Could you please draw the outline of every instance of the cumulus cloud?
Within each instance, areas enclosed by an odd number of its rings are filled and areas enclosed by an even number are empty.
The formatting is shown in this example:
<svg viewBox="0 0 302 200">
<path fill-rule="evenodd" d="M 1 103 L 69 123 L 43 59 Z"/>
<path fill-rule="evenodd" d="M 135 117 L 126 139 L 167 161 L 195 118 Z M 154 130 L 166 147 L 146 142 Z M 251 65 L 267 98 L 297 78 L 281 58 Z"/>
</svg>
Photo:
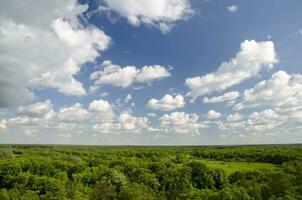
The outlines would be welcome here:
<svg viewBox="0 0 302 200">
<path fill-rule="evenodd" d="M 187 94 L 195 98 L 206 94 L 210 94 L 214 92 L 220 92 L 247 79 L 258 75 L 260 71 L 264 68 L 272 68 L 274 64 L 278 62 L 276 53 L 274 47 L 274 43 L 270 41 L 261 42 L 257 42 L 254 40 L 247 40 L 241 43 L 240 49 L 236 56 L 229 61 L 221 64 L 216 71 L 206 75 L 198 77 L 188 78 L 186 79 L 185 84 L 191 91 Z"/>
<path fill-rule="evenodd" d="M 229 13 L 230 12 L 232 13 L 237 12 L 238 8 L 238 6 L 234 5 L 230 5 L 232 6 L 228 6 Z"/>
<path fill-rule="evenodd" d="M 57 114 L 57 117 L 60 121 L 65 122 L 77 122 L 85 120 L 88 114 L 88 111 L 84 108 L 83 107 L 80 103 L 75 103 L 75 104 L 69 107 L 65 107 L 59 110 Z"/>
<path fill-rule="evenodd" d="M 3 129 L 7 127 L 17 129 L 24 133 L 34 133 L 32 135 L 49 130 L 61 137 L 70 137 L 74 134 L 83 133 L 89 134 L 108 133 L 139 133 L 143 130 L 146 130 L 150 128 L 148 118 L 135 116 L 128 111 L 117 111 L 112 104 L 105 100 L 101 99 L 97 100 L 94 100 L 88 104 L 87 108 L 80 103 L 76 103 L 70 106 L 62 107 L 58 109 L 54 109 L 49 99 L 44 102 L 39 102 L 20 107 L 17 109 L 15 117 L 0 120 L 0 128 Z"/>
<path fill-rule="evenodd" d="M 247 122 L 247 126 L 246 128 L 251 130 L 262 131 L 275 128 L 276 127 L 282 124 L 286 121 L 287 117 L 285 116 L 283 116 L 274 111 L 270 109 L 266 109 L 266 110 L 259 112 L 254 112 L 250 115 L 248 120 Z"/>
<path fill-rule="evenodd" d="M 128 130 L 135 130 L 143 128 L 147 128 L 148 124 L 148 119 L 145 117 L 136 117 L 132 116 L 129 112 L 124 112 L 120 114 L 119 118 L 119 122 L 120 122 L 123 129 Z"/>
<path fill-rule="evenodd" d="M 149 125 L 149 120 L 145 117 L 137 117 L 126 111 L 125 111 L 116 116 L 115 115 L 115 119 L 107 120 L 108 121 L 103 121 L 93 124 L 92 129 L 97 133 L 138 133 L 142 130 L 144 129 L 148 129 Z"/>
<path fill-rule="evenodd" d="M 151 99 L 147 102 L 146 107 L 150 109 L 165 111 L 170 111 L 175 110 L 175 109 L 184 107 L 185 105 L 184 97 L 181 95 L 177 95 L 174 97 L 168 94 L 167 94 L 159 100 L 155 99 Z"/>
<path fill-rule="evenodd" d="M 111 112 L 112 108 L 109 102 L 105 100 L 101 99 L 99 100 L 95 100 L 90 103 L 89 106 L 88 110 L 92 112 L 102 112 L 106 113 L 107 112 Z"/>
<path fill-rule="evenodd" d="M 288 126 L 287 121 L 288 123 L 288 117 L 284 115 L 281 115 L 275 111 L 270 109 L 265 109 L 265 110 L 258 112 L 254 112 L 247 116 L 245 120 L 242 120 L 242 118 L 239 114 L 229 115 L 227 119 L 228 122 L 221 122 L 218 124 L 220 129 L 235 132 L 237 132 L 247 136 L 247 135 L 260 134 L 267 134 L 266 130 L 267 131 L 272 131 L 279 127 L 283 125 L 284 126 L 282 129 Z"/>
<path fill-rule="evenodd" d="M 155 80 L 163 78 L 168 77 L 171 75 L 169 71 L 172 68 L 168 67 L 164 67 L 160 65 L 154 65 L 152 66 L 145 66 L 140 69 L 140 71 L 139 69 L 136 77 L 136 81 L 139 82 L 143 83 L 147 82 L 147 83 L 152 81 Z"/>
<path fill-rule="evenodd" d="M 111 85 L 115 87 L 127 88 L 135 83 L 151 83 L 152 81 L 161 79 L 170 76 L 170 69 L 159 65 L 145 66 L 139 69 L 135 66 L 131 66 L 121 67 L 112 63 L 110 60 L 106 60 L 101 65 L 102 69 L 96 71 L 91 74 L 90 78 L 94 81 L 94 85 L 90 89 L 91 91 L 95 91 L 99 89 L 103 85 Z"/>
<path fill-rule="evenodd" d="M 200 122 L 199 121 L 199 117 L 197 114 L 193 113 L 193 114 L 182 112 L 173 112 L 170 114 L 165 114 L 161 117 L 159 118 L 160 124 L 160 130 L 164 132 L 178 133 L 185 134 L 198 134 L 200 133 L 200 129 L 208 127 Z"/>
<path fill-rule="evenodd" d="M 116 0 L 104 0 L 106 6 L 102 6 L 102 11 L 106 11 L 111 10 L 126 18 L 130 24 L 134 26 L 138 26 L 142 24 L 155 27 L 159 29 L 164 33 L 167 33 L 171 31 L 175 23 L 175 22 L 188 19 L 194 13 L 190 5 L 189 1 L 185 0 L 155 0 L 151 1 L 131 0 L 122 0 L 124 1 Z"/>
<path fill-rule="evenodd" d="M 29 117 L 38 118 L 43 118 L 46 114 L 52 110 L 53 106 L 50 100 L 46 100 L 45 102 L 39 102 L 25 106 L 22 106 L 18 107 L 16 111 L 18 115 L 29 116 Z"/>
<path fill-rule="evenodd" d="M 238 121 L 242 120 L 242 116 L 238 113 L 233 113 L 235 114 L 229 114 L 226 119 L 229 123 L 230 122 Z"/>
<path fill-rule="evenodd" d="M 0 83 L 0 106 L 3 107 L 19 105 L 27 101 L 32 100 L 34 96 L 31 88 L 42 87 L 49 87 L 54 88 L 66 95 L 84 95 L 86 92 L 83 86 L 79 81 L 75 79 L 75 75 L 80 71 L 82 64 L 93 61 L 99 56 L 100 52 L 106 50 L 110 43 L 110 37 L 98 28 L 90 25 L 85 27 L 80 23 L 79 18 L 83 12 L 88 9 L 88 5 L 79 5 L 76 0 L 61 1 L 57 0 L 49 2 L 42 1 L 36 2 L 29 0 L 23 3 L 16 0 L 12 0 L 3 2 L 0 9 L 0 51 L 2 52 L 0 56 Z"/>
<path fill-rule="evenodd" d="M 262 107 L 267 107 L 279 110 L 284 110 L 282 111 L 300 109 L 302 106 L 302 74 L 289 74 L 284 71 L 278 71 L 272 75 L 271 79 L 266 80 L 262 81 L 257 84 L 252 88 L 245 90 L 243 96 L 242 101 L 234 106 L 235 110 L 239 110 L 247 108 Z"/>
<path fill-rule="evenodd" d="M 232 136 L 239 137 L 237 136 L 244 137 L 248 137 L 253 138 L 258 137 L 275 135 L 282 134 L 286 134 L 289 136 L 290 131 L 298 131 L 294 129 L 300 126 L 288 115 L 279 113 L 274 110 L 270 109 L 266 109 L 258 112 L 253 112 L 248 115 L 243 117 L 237 113 L 228 116 L 227 121 L 223 122 L 222 121 L 218 122 L 218 128 L 226 133 L 231 135 L 235 133 L 236 134 Z"/>
<path fill-rule="evenodd" d="M 206 115 L 207 118 L 210 119 L 217 119 L 221 117 L 221 113 L 219 112 L 214 111 L 216 110 L 212 110 L 208 111 L 208 113 Z"/>
<path fill-rule="evenodd" d="M 236 99 L 240 96 L 240 93 L 236 91 L 232 91 L 234 92 L 230 92 L 223 94 L 223 95 L 210 98 L 207 97 L 203 98 L 203 102 L 206 103 L 219 103 L 227 101 L 232 101 Z"/>
</svg>

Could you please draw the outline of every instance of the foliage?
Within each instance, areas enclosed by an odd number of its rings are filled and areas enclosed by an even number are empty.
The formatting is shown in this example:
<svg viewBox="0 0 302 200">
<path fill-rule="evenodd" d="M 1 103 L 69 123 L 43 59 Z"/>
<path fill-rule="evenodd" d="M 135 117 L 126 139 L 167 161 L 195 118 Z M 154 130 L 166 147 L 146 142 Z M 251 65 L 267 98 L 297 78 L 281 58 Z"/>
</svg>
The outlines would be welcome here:
<svg viewBox="0 0 302 200">
<path fill-rule="evenodd" d="M 302 199 L 302 145 L 254 146 L 215 147 L 110 147 L 58 146 L 14 145 L 2 145 L 0 149 L 0 200 L 7 200 L 33 200 L 37 199 L 58 200 L 70 199 L 75 200 L 151 200 L 155 199 L 166 200 L 176 199 L 181 200 L 189 199 L 204 200 L 250 200 L 273 199 Z"/>
</svg>

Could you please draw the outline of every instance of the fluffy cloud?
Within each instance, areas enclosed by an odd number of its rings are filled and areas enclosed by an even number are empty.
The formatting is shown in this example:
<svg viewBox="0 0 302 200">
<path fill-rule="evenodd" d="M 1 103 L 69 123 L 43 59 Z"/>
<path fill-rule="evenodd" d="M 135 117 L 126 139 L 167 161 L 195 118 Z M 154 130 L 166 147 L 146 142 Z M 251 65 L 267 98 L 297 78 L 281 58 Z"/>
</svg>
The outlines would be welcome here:
<svg viewBox="0 0 302 200">
<path fill-rule="evenodd" d="M 221 113 L 219 112 L 214 111 L 216 110 L 212 110 L 208 111 L 208 113 L 206 115 L 207 118 L 210 119 L 217 119 L 221 117 Z"/>
<path fill-rule="evenodd" d="M 159 29 L 164 33 L 170 32 L 173 27 L 175 22 L 189 18 L 193 13 L 190 4 L 187 0 L 155 0 L 151 1 L 131 0 L 122 0 L 124 1 L 116 0 L 105 0 L 106 7 L 102 6 L 102 11 L 106 10 L 106 11 L 110 10 L 114 11 L 123 17 L 127 18 L 129 23 L 134 26 L 139 26 L 140 24 L 144 24 L 155 27 Z"/>
<path fill-rule="evenodd" d="M 233 107 L 238 110 L 249 108 L 266 108 L 266 110 L 260 113 L 256 112 L 251 115 L 249 120 L 246 124 L 248 130 L 260 132 L 264 132 L 264 130 L 270 130 L 274 129 L 275 133 L 279 132 L 286 133 L 299 133 L 301 132 L 302 116 L 302 74 L 289 74 L 283 71 L 275 72 L 270 79 L 262 81 L 255 85 L 253 88 L 245 90 L 242 101 Z"/>
<path fill-rule="evenodd" d="M 235 110 L 240 110 L 246 108 L 263 107 L 267 107 L 282 111 L 290 110 L 294 111 L 300 109 L 302 106 L 302 74 L 294 74 L 290 75 L 284 71 L 278 71 L 272 75 L 271 79 L 262 81 L 257 84 L 252 88 L 244 91 L 243 98 L 241 102 L 235 105 Z"/>
<path fill-rule="evenodd" d="M 248 120 L 246 129 L 257 131 L 264 131 L 270 129 L 272 129 L 282 124 L 286 121 L 287 117 L 285 116 L 280 115 L 274 111 L 270 109 L 266 109 L 266 110 L 259 112 L 254 112 L 250 115 Z"/>
<path fill-rule="evenodd" d="M 162 66 L 158 65 L 155 65 L 151 66 L 145 66 L 140 69 L 137 74 L 136 79 L 137 82 L 146 83 L 151 82 L 151 81 L 163 78 L 168 77 L 171 75 L 169 71 L 170 69 L 171 68 L 166 68 Z"/>
<path fill-rule="evenodd" d="M 28 116 L 34 118 L 43 118 L 46 114 L 52 110 L 53 106 L 50 100 L 46 100 L 45 102 L 39 102 L 25 106 L 18 107 L 16 111 L 18 115 Z"/>
<path fill-rule="evenodd" d="M 128 112 L 123 112 L 119 114 L 121 115 L 115 117 L 115 119 L 104 121 L 99 122 L 92 125 L 93 130 L 97 133 L 126 133 L 124 132 L 131 133 L 139 133 L 141 130 L 146 129 L 149 127 L 149 122 L 147 118 L 145 117 L 136 117 L 132 115 Z"/>
<path fill-rule="evenodd" d="M 70 137 L 74 134 L 83 133 L 91 134 L 106 133 L 139 133 L 141 130 L 149 128 L 149 120 L 145 117 L 139 117 L 133 116 L 130 112 L 126 111 L 117 112 L 112 108 L 115 106 L 102 99 L 101 99 L 90 102 L 87 109 L 80 103 L 76 103 L 70 106 L 63 107 L 54 111 L 53 106 L 49 100 L 43 102 L 39 102 L 25 106 L 19 107 L 16 112 L 16 116 L 6 119 L 0 120 L 0 128 L 3 129 L 7 127 L 10 128 L 16 128 L 25 134 L 32 133 L 27 135 L 32 135 L 49 130 L 61 137 Z"/>
<path fill-rule="evenodd" d="M 34 87 L 48 87 L 55 88 L 59 91 L 67 95 L 84 95 L 86 92 L 81 83 L 73 77 L 80 71 L 82 64 L 92 61 L 99 56 L 100 52 L 106 50 L 110 43 L 110 38 L 101 30 L 93 26 L 82 26 L 78 18 L 81 14 L 88 9 L 88 5 L 78 5 L 76 0 L 61 1 L 57 0 L 49 2 L 42 1 L 37 3 L 31 0 L 21 3 L 16 0 L 2 2 L 0 10 L 0 51 L 2 52 L 0 56 L 0 82 L 2 83 L 0 87 L 0 106 L 4 107 L 23 104 L 26 101 L 32 100 L 34 96 L 31 89 Z M 30 10 L 30 12 L 24 12 L 24 10 Z"/>
<path fill-rule="evenodd" d="M 235 114 L 229 114 L 226 119 L 229 123 L 230 122 L 238 121 L 242 120 L 242 116 L 238 113 L 233 113 Z"/>
<path fill-rule="evenodd" d="M 227 62 L 222 63 L 218 68 L 216 72 L 213 72 L 204 76 L 189 78 L 186 79 L 185 84 L 191 91 L 187 94 L 195 98 L 206 94 L 210 94 L 213 92 L 220 92 L 232 86 L 241 82 L 246 79 L 256 76 L 264 68 L 271 68 L 274 64 L 278 62 L 276 53 L 274 47 L 274 43 L 270 41 L 261 42 L 257 42 L 253 40 L 249 41 L 247 40 L 241 43 L 240 51 L 236 54 L 235 58 L 234 58 Z"/>
<path fill-rule="evenodd" d="M 168 94 L 167 94 L 159 100 L 155 99 L 150 99 L 147 104 L 146 107 L 150 109 L 165 111 L 169 111 L 184 107 L 185 103 L 184 98 L 182 95 L 178 95 L 174 97 Z"/>
<path fill-rule="evenodd" d="M 160 130 L 164 132 L 172 132 L 184 134 L 198 134 L 200 133 L 200 129 L 207 127 L 199 121 L 199 116 L 193 113 L 194 114 L 190 114 L 183 112 L 174 112 L 170 114 L 165 114 L 161 117 L 159 119 L 161 126 Z"/>
<path fill-rule="evenodd" d="M 131 114 L 127 112 L 124 112 L 120 114 L 119 118 L 119 122 L 120 122 L 123 129 L 126 130 L 138 130 L 142 128 L 147 128 L 148 126 L 148 119 L 145 117 L 135 117 L 131 115 Z"/>
<path fill-rule="evenodd" d="M 218 103 L 228 101 L 232 101 L 234 100 L 240 96 L 240 93 L 236 91 L 232 91 L 234 92 L 229 92 L 224 94 L 220 96 L 209 98 L 207 97 L 203 98 L 203 102 L 206 103 Z"/>
<path fill-rule="evenodd" d="M 159 65 L 145 66 L 140 69 L 134 66 L 121 67 L 112 63 L 110 60 L 106 60 L 101 65 L 102 69 L 94 72 L 90 75 L 91 80 L 94 80 L 94 85 L 89 89 L 92 91 L 97 91 L 100 86 L 105 85 L 111 85 L 117 87 L 126 88 L 130 86 L 134 83 L 149 83 L 155 80 L 158 80 L 170 76 L 169 69 Z"/>
<path fill-rule="evenodd" d="M 92 123 L 107 123 L 115 117 L 115 114 L 113 110 L 114 109 L 114 105 L 109 103 L 108 101 L 101 99 L 97 100 L 95 100 L 90 103 L 89 104 L 88 108 L 89 116 L 89 122 Z"/>
<path fill-rule="evenodd" d="M 75 103 L 75 104 L 69 107 L 65 107 L 59 110 L 57 114 L 57 117 L 60 121 L 65 122 L 79 122 L 85 120 L 88 114 L 88 111 L 82 107 L 83 106 L 79 103 Z"/>
<path fill-rule="evenodd" d="M 258 112 L 254 112 L 244 117 L 244 119 L 240 114 L 236 113 L 227 117 L 227 122 L 218 122 L 218 127 L 222 130 L 226 130 L 228 134 L 236 133 L 236 135 L 240 134 L 240 136 L 245 137 L 250 136 L 248 137 L 259 136 L 282 134 L 288 134 L 288 130 L 293 130 L 293 127 L 291 127 L 292 120 L 286 115 L 281 114 L 271 109 L 266 109 Z M 294 127 L 298 127 L 297 125 Z"/>
<path fill-rule="evenodd" d="M 92 112 L 100 112 L 107 113 L 107 114 L 111 112 L 112 110 L 112 108 L 109 102 L 105 100 L 101 99 L 99 100 L 95 100 L 90 103 L 89 106 L 88 110 Z"/>
<path fill-rule="evenodd" d="M 237 11 L 238 10 L 238 6 L 234 5 L 228 7 L 229 12 L 231 12 L 232 13 Z"/>
</svg>

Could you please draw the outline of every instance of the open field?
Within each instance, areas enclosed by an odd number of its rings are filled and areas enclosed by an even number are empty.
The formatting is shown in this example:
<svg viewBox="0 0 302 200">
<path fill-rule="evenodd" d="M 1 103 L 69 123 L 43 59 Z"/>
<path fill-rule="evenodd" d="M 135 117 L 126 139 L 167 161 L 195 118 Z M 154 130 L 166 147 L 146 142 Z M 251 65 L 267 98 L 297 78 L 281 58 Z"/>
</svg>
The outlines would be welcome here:
<svg viewBox="0 0 302 200">
<path fill-rule="evenodd" d="M 209 167 L 214 169 L 218 169 L 223 171 L 227 174 L 225 175 L 230 175 L 236 172 L 244 172 L 256 170 L 263 171 L 276 171 L 280 170 L 280 167 L 281 166 L 268 163 L 240 162 L 236 162 L 232 161 L 228 162 L 223 161 L 207 160 L 202 160 L 202 162 L 206 164 Z"/>
<path fill-rule="evenodd" d="M 0 145 L 0 199 L 121 199 L 125 200 L 132 199 L 239 199 L 302 199 L 302 145 L 243 146 L 174 147 L 125 147 L 109 146 L 105 147 L 95 146 L 11 145 Z"/>
</svg>

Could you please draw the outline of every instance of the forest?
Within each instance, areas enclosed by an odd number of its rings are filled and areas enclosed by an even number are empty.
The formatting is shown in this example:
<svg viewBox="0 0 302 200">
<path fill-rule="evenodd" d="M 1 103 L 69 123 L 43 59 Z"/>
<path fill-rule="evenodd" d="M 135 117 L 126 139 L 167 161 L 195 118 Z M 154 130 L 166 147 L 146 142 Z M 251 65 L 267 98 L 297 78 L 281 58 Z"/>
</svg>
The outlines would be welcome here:
<svg viewBox="0 0 302 200">
<path fill-rule="evenodd" d="M 187 199 L 200 200 L 240 200 L 283 199 L 287 200 L 302 199 L 302 145 L 262 145 L 240 146 L 161 147 L 100 146 L 70 146 L 48 145 L 0 145 L 0 200 L 34 200 L 38 199 L 49 200 L 63 200 L 67 199 L 78 200 L 150 200 L 154 199 L 165 200 L 183 200 Z"/>
</svg>

